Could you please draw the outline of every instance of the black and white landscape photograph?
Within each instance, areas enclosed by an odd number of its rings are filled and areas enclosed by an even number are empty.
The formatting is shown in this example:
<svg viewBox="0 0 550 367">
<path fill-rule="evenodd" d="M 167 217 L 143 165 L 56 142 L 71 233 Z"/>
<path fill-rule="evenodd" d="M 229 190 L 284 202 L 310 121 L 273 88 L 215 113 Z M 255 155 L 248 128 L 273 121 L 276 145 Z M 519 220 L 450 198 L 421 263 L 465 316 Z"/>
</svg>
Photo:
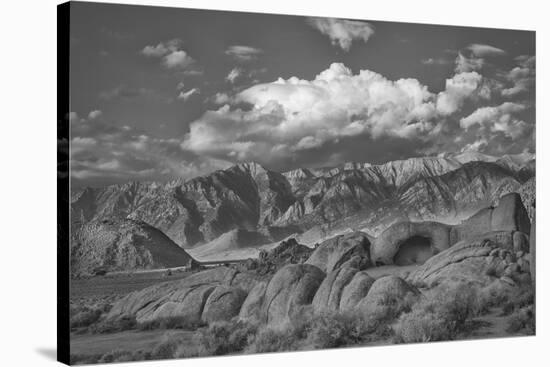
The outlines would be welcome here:
<svg viewBox="0 0 550 367">
<path fill-rule="evenodd" d="M 69 273 L 70 363 L 86 364 L 295 351 L 527 336 L 535 336 L 536 49 L 535 31 L 465 27 L 367 20 L 77 2 L 70 2 L 69 51 L 70 108 L 64 114 L 69 137 L 58 140 L 59 153 L 67 159 L 58 166 L 58 176 L 70 180 L 69 217 Z"/>
</svg>

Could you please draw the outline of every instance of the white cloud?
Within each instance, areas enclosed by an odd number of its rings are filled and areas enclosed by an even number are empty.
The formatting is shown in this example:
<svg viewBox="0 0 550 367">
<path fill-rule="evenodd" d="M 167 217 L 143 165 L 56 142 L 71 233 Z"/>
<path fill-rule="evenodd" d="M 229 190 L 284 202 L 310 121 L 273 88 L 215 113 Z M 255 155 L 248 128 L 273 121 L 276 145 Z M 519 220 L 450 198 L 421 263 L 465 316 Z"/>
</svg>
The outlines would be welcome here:
<svg viewBox="0 0 550 367">
<path fill-rule="evenodd" d="M 469 50 L 476 56 L 478 57 L 482 57 L 501 56 L 506 55 L 506 51 L 505 51 L 501 49 L 490 45 L 482 44 L 471 44 L 466 48 Z"/>
<path fill-rule="evenodd" d="M 202 117 L 191 124 L 189 133 L 182 144 L 182 148 L 191 151 L 235 158 L 241 160 L 257 159 L 263 155 L 284 156 L 298 150 L 321 146 L 325 142 L 343 137 L 369 134 L 374 137 L 388 136 L 409 137 L 421 134 L 430 128 L 429 118 L 434 117 L 435 109 L 431 93 L 415 79 L 403 79 L 393 82 L 372 71 L 364 70 L 355 76 L 343 64 L 333 64 L 311 81 L 303 80 L 293 77 L 287 80 L 279 79 L 275 82 L 256 85 L 243 91 L 236 96 L 237 101 L 249 103 L 253 106 L 248 112 L 238 109 L 232 110 L 227 104 L 216 111 L 208 111 Z"/>
<path fill-rule="evenodd" d="M 226 93 L 217 92 L 213 97 L 212 100 L 215 104 L 222 105 L 226 104 L 230 102 L 231 102 L 231 97 Z"/>
<path fill-rule="evenodd" d="M 90 111 L 88 117 L 91 120 L 93 120 L 98 118 L 102 116 L 102 111 L 98 110 L 92 110 L 94 111 Z"/>
<path fill-rule="evenodd" d="M 197 88 L 193 88 L 185 92 L 183 91 L 181 91 L 177 98 L 181 100 L 186 101 L 192 96 L 200 93 L 200 90 Z"/>
<path fill-rule="evenodd" d="M 142 54 L 149 57 L 154 57 L 159 58 L 164 56 L 172 52 L 178 51 L 183 43 L 180 39 L 173 39 L 165 42 L 161 42 L 156 45 L 148 45 L 144 47 L 141 51 Z"/>
<path fill-rule="evenodd" d="M 224 54 L 231 56 L 237 60 L 243 62 L 251 61 L 255 59 L 264 52 L 263 50 L 254 47 L 241 45 L 234 45 L 227 48 Z"/>
<path fill-rule="evenodd" d="M 516 114 L 525 110 L 526 106 L 521 104 L 509 102 L 506 102 L 498 106 L 486 107 L 481 107 L 468 116 L 460 120 L 460 126 L 464 129 L 469 129 L 473 127 L 486 130 L 493 133 L 498 132 L 502 132 L 506 136 L 513 138 L 516 138 L 521 135 L 528 126 L 525 122 L 514 116 Z"/>
<path fill-rule="evenodd" d="M 483 79 L 481 75 L 476 72 L 463 72 L 453 76 L 452 78 L 446 80 L 445 90 L 438 94 L 436 105 L 438 112 L 444 115 L 449 115 L 459 110 L 468 99 L 476 99 L 484 95 L 483 82 L 482 84 Z"/>
<path fill-rule="evenodd" d="M 168 54 L 163 58 L 163 62 L 164 66 L 170 69 L 183 69 L 189 66 L 194 63 L 194 59 L 189 56 L 184 50 L 178 50 L 180 51 L 175 51 Z"/>
<path fill-rule="evenodd" d="M 162 42 L 154 46 L 150 45 L 145 46 L 141 51 L 142 54 L 147 57 L 158 58 L 162 59 L 162 64 L 169 69 L 185 69 L 194 63 L 195 61 L 187 52 L 182 49 L 183 42 L 179 39 L 174 39 L 164 42 Z"/>
<path fill-rule="evenodd" d="M 243 70 L 239 68 L 233 68 L 228 74 L 225 79 L 229 82 L 231 83 L 235 83 L 235 82 L 238 78 L 242 76 L 243 72 Z"/>
<path fill-rule="evenodd" d="M 366 22 L 329 18 L 308 18 L 307 22 L 323 34 L 328 36 L 332 43 L 334 45 L 338 46 L 346 52 L 350 50 L 353 41 L 358 40 L 366 43 L 374 33 L 374 27 L 370 24 Z"/>
</svg>

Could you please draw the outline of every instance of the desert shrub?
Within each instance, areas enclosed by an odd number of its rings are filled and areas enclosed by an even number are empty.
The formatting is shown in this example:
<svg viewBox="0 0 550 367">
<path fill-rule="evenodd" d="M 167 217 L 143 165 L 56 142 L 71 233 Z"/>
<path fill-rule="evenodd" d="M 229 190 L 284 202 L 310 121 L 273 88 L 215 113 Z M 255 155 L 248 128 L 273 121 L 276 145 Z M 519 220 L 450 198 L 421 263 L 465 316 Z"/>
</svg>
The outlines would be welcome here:
<svg viewBox="0 0 550 367">
<path fill-rule="evenodd" d="M 191 318 L 183 316 L 174 316 L 170 317 L 161 318 L 145 322 L 139 323 L 137 326 L 138 329 L 143 331 L 148 330 L 171 329 L 195 330 L 201 327 L 205 326 L 205 323 L 195 318 Z"/>
<path fill-rule="evenodd" d="M 480 313 L 485 313 L 491 308 L 498 307 L 502 308 L 502 315 L 508 315 L 515 311 L 514 310 L 533 304 L 534 300 L 534 295 L 532 287 L 514 287 L 504 286 L 498 281 L 496 281 L 480 289 L 478 293 L 478 302 L 480 310 Z"/>
<path fill-rule="evenodd" d="M 96 362 L 99 363 L 105 363 L 122 362 L 133 361 L 134 359 L 133 353 L 131 352 L 120 350 L 114 350 L 114 351 L 106 353 Z"/>
<path fill-rule="evenodd" d="M 531 335 L 535 334 L 536 327 L 535 322 L 535 316 L 534 311 L 532 306 L 528 306 L 523 308 L 517 309 L 510 317 L 507 327 L 506 331 L 510 333 L 517 333 L 521 332 L 525 334 Z"/>
<path fill-rule="evenodd" d="M 436 341 L 450 339 L 451 331 L 448 324 L 441 318 L 437 314 L 429 312 L 427 313 L 421 309 L 414 309 L 413 311 L 403 314 L 397 321 L 393 327 L 395 333 L 394 342 L 399 343 L 410 343 Z"/>
<path fill-rule="evenodd" d="M 361 314 L 349 312 L 341 313 L 332 312 L 318 315 L 312 319 L 308 334 L 308 340 L 314 348 L 332 348 L 359 344 L 365 341 L 373 330 L 372 325 Z"/>
<path fill-rule="evenodd" d="M 248 353 L 262 353 L 297 350 L 299 349 L 298 345 L 301 338 L 297 337 L 301 333 L 296 333 L 295 329 L 289 325 L 284 326 L 279 328 L 265 327 L 259 330 L 254 339 L 251 340 L 245 351 Z"/>
<path fill-rule="evenodd" d="M 146 355 L 146 359 L 167 359 L 174 358 L 177 350 L 179 349 L 181 345 L 185 345 L 189 342 L 188 338 L 184 335 L 180 335 L 172 333 L 165 333 L 162 338 L 160 342 L 156 344 L 148 355 Z"/>
<path fill-rule="evenodd" d="M 224 322 L 214 323 L 201 330 L 199 341 L 202 349 L 199 353 L 205 355 L 221 355 L 235 353 L 243 351 L 248 344 L 250 339 L 257 333 L 257 325 L 250 322 L 239 320 L 234 320 L 229 322 Z"/>
<path fill-rule="evenodd" d="M 97 308 L 83 308 L 74 314 L 70 316 L 70 325 L 71 329 L 83 327 L 87 327 L 95 323 L 100 319 L 102 314 L 102 310 Z"/>
<path fill-rule="evenodd" d="M 134 316 L 122 316 L 124 317 L 108 320 L 104 320 L 98 323 L 91 326 L 89 330 L 93 333 L 101 333 L 99 334 L 107 333 L 111 333 L 124 331 L 129 330 L 136 329 L 137 325 L 136 320 Z"/>
</svg>

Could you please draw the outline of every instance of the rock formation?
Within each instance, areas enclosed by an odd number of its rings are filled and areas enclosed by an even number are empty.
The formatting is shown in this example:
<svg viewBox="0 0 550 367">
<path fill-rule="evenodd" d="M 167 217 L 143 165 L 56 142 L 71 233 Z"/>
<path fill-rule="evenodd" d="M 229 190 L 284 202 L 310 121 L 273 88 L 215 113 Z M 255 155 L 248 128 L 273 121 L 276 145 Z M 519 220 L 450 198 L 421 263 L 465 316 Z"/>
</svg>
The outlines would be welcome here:
<svg viewBox="0 0 550 367">
<path fill-rule="evenodd" d="M 325 272 L 331 272 L 338 268 L 348 261 L 356 257 L 357 261 L 363 262 L 365 266 L 370 265 L 370 242 L 366 234 L 359 232 L 355 232 L 338 236 L 327 240 L 318 246 L 305 263 L 314 265 Z"/>
</svg>

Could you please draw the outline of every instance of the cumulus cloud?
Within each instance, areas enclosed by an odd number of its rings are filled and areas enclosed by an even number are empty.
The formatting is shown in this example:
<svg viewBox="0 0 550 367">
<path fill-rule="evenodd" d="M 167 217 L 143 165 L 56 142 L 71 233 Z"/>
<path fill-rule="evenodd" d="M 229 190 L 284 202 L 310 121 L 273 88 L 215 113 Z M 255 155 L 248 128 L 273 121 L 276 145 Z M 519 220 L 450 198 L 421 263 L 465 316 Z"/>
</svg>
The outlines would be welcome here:
<svg viewBox="0 0 550 367">
<path fill-rule="evenodd" d="M 371 70 L 362 70 L 355 74 L 343 64 L 335 63 L 311 80 L 294 77 L 254 85 L 241 91 L 231 98 L 223 93 L 214 97 L 220 106 L 217 110 L 207 111 L 198 119 L 191 123 L 189 132 L 181 144 L 183 150 L 204 156 L 231 161 L 246 161 L 255 160 L 273 166 L 283 167 L 301 162 L 320 164 L 357 156 L 358 152 L 378 152 L 377 158 L 370 156 L 366 160 L 395 159 L 391 154 L 379 155 L 389 147 L 408 156 L 416 154 L 436 154 L 442 151 L 459 151 L 463 149 L 483 149 L 487 154 L 529 147 L 529 134 L 534 130 L 533 123 L 520 116 L 529 109 L 529 105 L 499 103 L 502 82 L 485 77 L 477 71 L 460 72 L 448 78 L 442 91 L 434 94 L 416 79 L 406 78 L 393 81 Z"/>
<path fill-rule="evenodd" d="M 227 47 L 225 54 L 230 56 L 237 60 L 237 61 L 246 62 L 254 60 L 263 53 L 263 50 L 254 47 L 242 45 L 235 45 Z"/>
<path fill-rule="evenodd" d="M 201 91 L 197 88 L 193 88 L 189 90 L 184 92 L 185 91 L 181 91 L 179 95 L 178 94 L 178 99 L 185 101 L 186 101 L 194 95 L 201 93 L 199 92 Z"/>
<path fill-rule="evenodd" d="M 88 117 L 91 121 L 92 120 L 100 118 L 102 115 L 102 111 L 98 110 L 94 110 L 89 112 Z"/>
<path fill-rule="evenodd" d="M 239 68 L 233 68 L 228 74 L 225 79 L 229 82 L 231 83 L 235 83 L 238 78 L 242 76 L 243 72 L 243 70 Z"/>
<path fill-rule="evenodd" d="M 534 89 L 536 77 L 535 62 L 535 57 L 533 56 L 521 55 L 523 56 L 516 57 L 515 61 L 519 64 L 505 75 L 505 79 L 512 85 L 502 90 L 502 95 L 506 97 L 514 97 L 518 95 L 524 94 Z"/>
<path fill-rule="evenodd" d="M 106 122 L 100 119 L 92 121 L 88 118 L 78 118 L 71 127 L 70 154 L 71 175 L 75 185 L 100 185 L 123 182 L 130 180 L 152 180 L 180 178 L 189 178 L 229 166 L 230 162 L 224 160 L 198 157 L 181 150 L 179 139 L 154 137 L 144 131 L 127 126 L 120 126 Z"/>
<path fill-rule="evenodd" d="M 164 42 L 162 42 L 156 45 L 147 45 L 140 51 L 145 57 L 160 58 L 162 61 L 162 65 L 169 69 L 185 69 L 194 63 L 195 61 L 188 53 L 181 48 L 183 43 L 180 39 L 175 39 Z"/>
<path fill-rule="evenodd" d="M 328 37 L 333 45 L 338 46 L 343 50 L 347 52 L 349 51 L 352 45 L 353 41 L 362 41 L 366 43 L 374 33 L 374 26 L 366 22 L 329 18 L 308 18 L 307 23 Z"/>
<path fill-rule="evenodd" d="M 231 102 L 231 98 L 227 93 L 217 92 L 211 99 L 211 101 L 215 104 L 219 105 L 223 105 Z"/>
<path fill-rule="evenodd" d="M 438 94 L 436 105 L 438 111 L 443 115 L 449 115 L 461 109 L 467 99 L 488 98 L 490 93 L 486 88 L 484 88 L 482 76 L 476 72 L 462 72 L 446 80 L 445 90 Z"/>
<path fill-rule="evenodd" d="M 485 130 L 492 133 L 501 132 L 505 135 L 514 139 L 520 136 L 529 128 L 529 124 L 514 116 L 517 114 L 525 110 L 526 106 L 522 104 L 509 102 L 506 102 L 498 106 L 481 107 L 468 116 L 460 120 L 460 125 L 464 130 L 475 126 L 479 130 Z"/>
<path fill-rule="evenodd" d="M 367 134 L 375 138 L 385 136 L 412 137 L 429 129 L 432 122 L 428 121 L 436 111 L 432 101 L 433 95 L 415 79 L 401 79 L 394 82 L 372 71 L 364 70 L 355 76 L 345 65 L 334 63 L 310 82 L 293 77 L 287 80 L 279 79 L 275 82 L 256 85 L 241 92 L 236 96 L 236 100 L 252 106 L 251 110 L 233 109 L 226 105 L 215 111 L 208 111 L 199 119 L 191 124 L 189 133 L 182 144 L 182 148 L 202 154 L 209 154 L 241 160 L 257 159 L 267 154 L 273 157 L 283 157 L 294 152 L 321 146 L 328 141 L 343 137 Z"/>
</svg>

